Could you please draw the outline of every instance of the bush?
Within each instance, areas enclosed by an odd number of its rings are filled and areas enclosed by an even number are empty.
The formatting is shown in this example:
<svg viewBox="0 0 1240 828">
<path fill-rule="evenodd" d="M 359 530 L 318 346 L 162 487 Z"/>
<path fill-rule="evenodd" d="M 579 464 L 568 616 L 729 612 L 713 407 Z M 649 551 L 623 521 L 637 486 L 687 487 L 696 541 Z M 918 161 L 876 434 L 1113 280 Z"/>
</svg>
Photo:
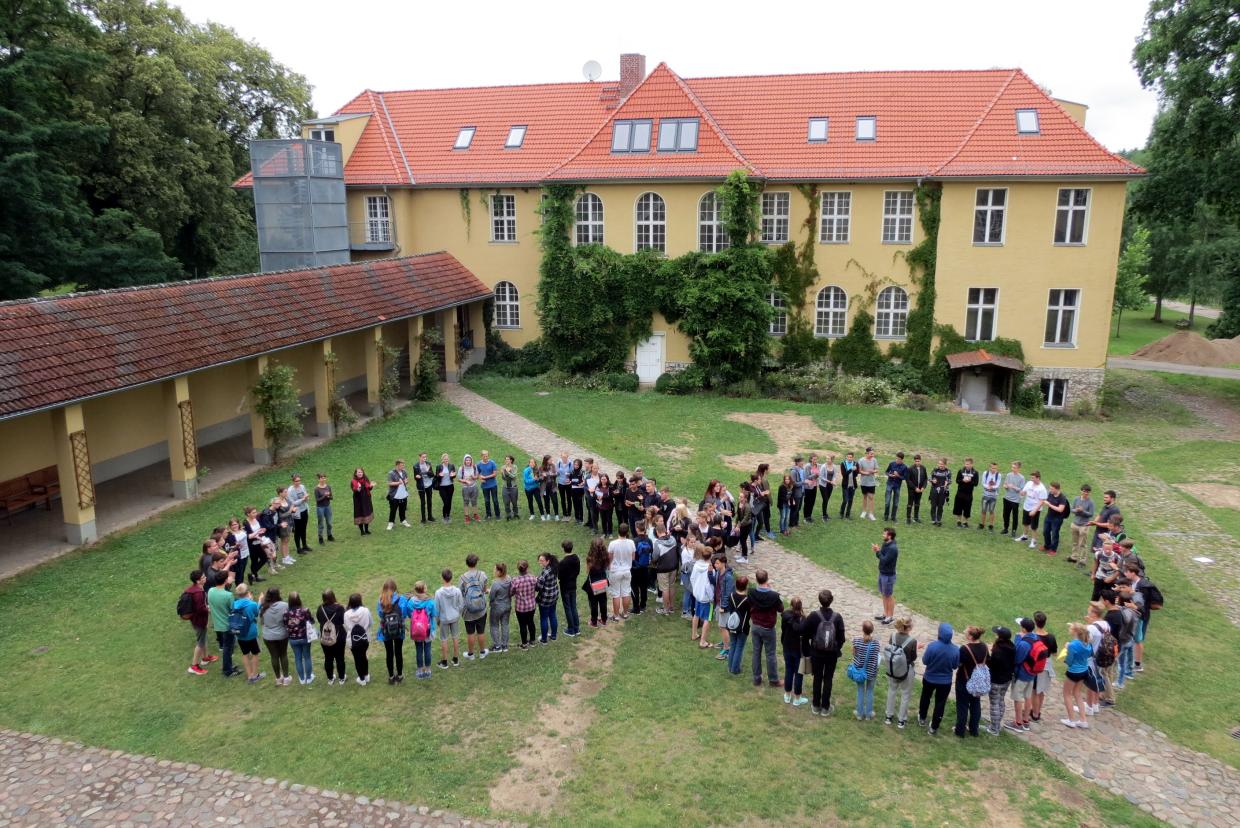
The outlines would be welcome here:
<svg viewBox="0 0 1240 828">
<path fill-rule="evenodd" d="M 575 374 L 558 369 L 553 369 L 543 375 L 541 379 L 544 384 L 556 387 L 593 391 L 606 391 L 635 392 L 638 387 L 638 375 L 621 372 L 598 372 L 586 374 Z"/>
<path fill-rule="evenodd" d="M 845 373 L 854 376 L 872 376 L 884 361 L 882 354 L 871 332 L 874 322 L 873 317 L 862 308 L 856 314 L 846 335 L 835 342 L 830 351 L 831 361 Z"/>
<path fill-rule="evenodd" d="M 516 378 L 537 376 L 545 373 L 553 367 L 551 352 L 545 345 L 542 339 L 533 340 L 516 349 L 502 340 L 498 334 L 493 334 L 488 340 L 486 362 L 480 366 L 479 374 L 489 373 L 511 378 Z"/>
<path fill-rule="evenodd" d="M 633 393 L 638 390 L 640 381 L 637 373 L 611 372 L 604 375 L 604 382 L 609 390 L 620 392 Z"/>
<path fill-rule="evenodd" d="M 836 384 L 834 390 L 836 399 L 841 403 L 850 404 L 886 405 L 894 402 L 897 395 L 895 391 L 887 381 L 871 377 L 845 377 Z"/>
<path fill-rule="evenodd" d="M 657 380 L 655 386 L 655 392 L 672 395 L 686 395 L 695 393 L 706 387 L 706 375 L 704 370 L 696 365 L 690 365 L 680 371 L 663 373 Z"/>
<path fill-rule="evenodd" d="M 824 402 L 834 399 L 834 389 L 838 380 L 835 370 L 829 363 L 817 362 L 805 366 L 789 367 L 768 373 L 763 379 L 765 389 L 770 396 L 798 401 L 813 402 Z"/>
<path fill-rule="evenodd" d="M 933 405 L 930 397 L 921 393 L 908 393 L 900 402 L 901 407 L 912 410 L 921 411 L 927 411 L 932 409 Z"/>
<path fill-rule="evenodd" d="M 762 392 L 758 382 L 752 379 L 744 379 L 726 386 L 723 390 L 724 394 L 731 397 L 744 398 L 755 398 L 761 396 Z"/>
<path fill-rule="evenodd" d="M 888 382 L 897 392 L 921 395 L 925 395 L 931 393 L 922 370 L 906 362 L 901 363 L 887 362 L 880 366 L 876 376 Z"/>
<path fill-rule="evenodd" d="M 1011 409 L 1012 413 L 1027 417 L 1040 418 L 1044 413 L 1043 401 L 1040 386 L 1036 383 L 1028 383 L 1020 386 L 1014 395 Z"/>
</svg>

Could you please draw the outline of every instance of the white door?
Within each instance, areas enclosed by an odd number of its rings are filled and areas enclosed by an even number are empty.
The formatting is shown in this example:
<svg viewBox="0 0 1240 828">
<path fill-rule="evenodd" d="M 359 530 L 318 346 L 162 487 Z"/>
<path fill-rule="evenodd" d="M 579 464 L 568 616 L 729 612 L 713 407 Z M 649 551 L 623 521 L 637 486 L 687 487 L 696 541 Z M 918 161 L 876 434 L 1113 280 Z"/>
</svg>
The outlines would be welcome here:
<svg viewBox="0 0 1240 828">
<path fill-rule="evenodd" d="M 638 344 L 636 348 L 636 372 L 641 383 L 654 383 L 663 372 L 664 368 L 664 343 L 665 335 L 661 333 L 655 333 L 648 339 Z"/>
</svg>

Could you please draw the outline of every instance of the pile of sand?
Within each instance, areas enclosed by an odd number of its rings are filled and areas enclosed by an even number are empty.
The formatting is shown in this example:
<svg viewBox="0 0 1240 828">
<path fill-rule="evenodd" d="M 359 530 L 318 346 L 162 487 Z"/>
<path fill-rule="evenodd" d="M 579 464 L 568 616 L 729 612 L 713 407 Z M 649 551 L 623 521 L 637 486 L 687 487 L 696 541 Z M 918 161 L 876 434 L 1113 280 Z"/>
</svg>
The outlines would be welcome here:
<svg viewBox="0 0 1240 828">
<path fill-rule="evenodd" d="M 1240 363 L 1240 338 L 1209 340 L 1192 331 L 1178 331 L 1143 347 L 1133 353 L 1133 358 L 1200 366 L 1223 367 Z"/>
</svg>

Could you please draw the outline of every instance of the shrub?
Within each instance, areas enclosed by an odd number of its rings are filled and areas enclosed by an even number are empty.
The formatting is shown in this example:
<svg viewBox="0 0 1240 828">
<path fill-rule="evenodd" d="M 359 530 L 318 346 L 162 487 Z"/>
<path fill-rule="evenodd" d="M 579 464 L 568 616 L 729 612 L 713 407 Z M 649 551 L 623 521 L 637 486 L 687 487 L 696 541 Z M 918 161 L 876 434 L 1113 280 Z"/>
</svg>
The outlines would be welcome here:
<svg viewBox="0 0 1240 828">
<path fill-rule="evenodd" d="M 657 380 L 655 386 L 655 392 L 672 395 L 685 395 L 695 393 L 703 389 L 706 384 L 706 375 L 703 369 L 695 365 L 690 365 L 680 371 L 663 373 Z"/>
<path fill-rule="evenodd" d="M 1011 411 L 1015 414 L 1028 417 L 1039 418 L 1043 416 L 1044 412 L 1043 401 L 1040 386 L 1034 382 L 1020 386 L 1013 396 Z"/>
<path fill-rule="evenodd" d="M 291 366 L 272 362 L 259 376 L 255 385 L 250 389 L 251 403 L 254 412 L 262 418 L 272 464 L 277 464 L 284 451 L 302 432 L 301 418 L 307 410 L 301 405 L 294 370 Z"/>
<path fill-rule="evenodd" d="M 839 380 L 833 367 L 829 363 L 819 362 L 803 366 L 788 367 L 768 373 L 763 379 L 766 391 L 770 396 L 806 402 L 822 402 L 834 399 L 835 386 Z"/>
<path fill-rule="evenodd" d="M 901 407 L 912 410 L 921 411 L 929 411 L 933 406 L 931 398 L 925 394 L 917 393 L 908 393 L 900 402 Z"/>
<path fill-rule="evenodd" d="M 861 308 L 855 315 L 847 334 L 835 342 L 830 351 L 831 361 L 847 374 L 857 376 L 872 376 L 883 362 L 883 356 L 871 333 L 874 322 L 873 317 L 865 310 Z"/>
<path fill-rule="evenodd" d="M 621 372 L 598 372 L 586 374 L 575 374 L 556 368 L 542 375 L 541 380 L 543 384 L 556 387 L 595 391 L 610 391 L 635 392 L 638 387 L 638 375 Z"/>
<path fill-rule="evenodd" d="M 723 393 L 730 397 L 747 398 L 755 398 L 761 396 L 761 389 L 757 381 L 753 379 L 744 379 L 729 385 L 723 389 Z"/>
<path fill-rule="evenodd" d="M 609 390 L 620 392 L 632 393 L 638 390 L 640 381 L 637 373 L 611 372 L 604 375 L 604 382 Z"/>
<path fill-rule="evenodd" d="M 436 328 L 424 329 L 421 339 L 421 351 L 411 381 L 412 385 L 411 398 L 417 401 L 433 401 L 438 395 L 440 360 L 433 348 L 442 342 L 442 336 Z"/>
<path fill-rule="evenodd" d="M 888 382 L 897 392 L 921 395 L 929 394 L 931 390 L 927 385 L 924 372 L 913 365 L 906 362 L 899 363 L 891 362 L 886 362 L 879 367 L 876 376 Z"/>
<path fill-rule="evenodd" d="M 842 378 L 835 386 L 834 390 L 836 399 L 841 403 L 852 404 L 886 405 L 894 402 L 897 395 L 895 391 L 887 381 L 872 377 L 854 377 Z"/>
</svg>

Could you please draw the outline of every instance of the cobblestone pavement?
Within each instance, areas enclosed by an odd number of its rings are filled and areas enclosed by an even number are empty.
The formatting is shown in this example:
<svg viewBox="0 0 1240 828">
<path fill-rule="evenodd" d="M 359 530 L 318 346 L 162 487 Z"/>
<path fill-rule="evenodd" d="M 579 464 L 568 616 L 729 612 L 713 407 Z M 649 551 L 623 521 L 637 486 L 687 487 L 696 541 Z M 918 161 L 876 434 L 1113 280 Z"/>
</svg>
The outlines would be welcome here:
<svg viewBox="0 0 1240 828">
<path fill-rule="evenodd" d="M 442 826 L 507 826 L 513 823 L 473 821 L 426 807 L 349 795 L 269 778 L 263 779 L 194 765 L 87 747 L 53 738 L 2 730 L 0 738 L 0 826 L 21 825 L 127 826 L 149 825 L 170 826 L 235 825 L 258 826 L 390 826 L 394 828 L 435 828 Z"/>
<path fill-rule="evenodd" d="M 1052 756 L 1075 773 L 1128 800 L 1145 812 L 1176 826 L 1240 826 L 1240 772 L 1207 755 L 1176 745 L 1163 733 L 1115 709 L 1108 709 L 1091 718 L 1091 731 L 1070 730 L 1057 722 L 1064 714 L 1058 682 L 1048 695 L 1041 725 L 1023 738 Z M 769 570 L 773 586 L 785 594 L 813 595 L 826 586 L 835 594 L 834 606 L 851 625 L 880 609 L 877 596 L 848 579 L 767 540 L 739 571 L 751 572 L 756 565 Z M 606 468 L 625 468 L 454 383 L 442 386 L 445 397 L 467 417 L 511 443 L 533 453 L 568 451 L 573 456 L 593 456 Z M 922 640 L 928 630 L 936 630 L 939 623 L 898 604 L 897 614 L 910 616 Z M 1134 489 L 1125 502 L 1144 506 L 1145 496 Z"/>
</svg>

